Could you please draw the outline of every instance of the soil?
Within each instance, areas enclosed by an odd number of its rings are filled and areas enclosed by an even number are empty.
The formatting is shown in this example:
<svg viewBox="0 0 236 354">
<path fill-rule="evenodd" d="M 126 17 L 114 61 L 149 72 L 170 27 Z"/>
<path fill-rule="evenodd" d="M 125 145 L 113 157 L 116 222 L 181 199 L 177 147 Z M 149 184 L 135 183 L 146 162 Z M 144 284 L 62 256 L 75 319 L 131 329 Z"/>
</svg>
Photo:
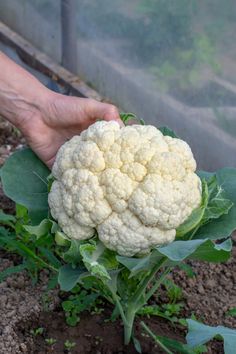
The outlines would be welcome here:
<svg viewBox="0 0 236 354">
<path fill-rule="evenodd" d="M 81 322 L 75 327 L 70 327 L 66 325 L 63 313 L 60 306 L 61 295 L 58 289 L 46 293 L 46 285 L 48 277 L 47 271 L 42 271 L 39 281 L 36 285 L 32 284 L 28 274 L 24 272 L 9 277 L 0 284 L 0 353 L 9 354 L 28 353 L 33 354 L 54 353 L 61 354 L 70 352 L 64 348 L 65 340 L 75 343 L 75 347 L 71 349 L 70 353 L 117 354 L 127 353 L 131 354 L 136 352 L 132 344 L 126 349 L 123 345 L 122 327 L 119 321 L 112 323 L 106 321 L 111 313 L 109 306 L 100 314 L 92 315 L 85 312 L 81 316 Z M 229 308 L 236 307 L 236 248 L 234 248 L 231 260 L 223 264 L 209 264 L 202 262 L 190 262 L 195 275 L 193 278 L 189 278 L 182 270 L 174 270 L 171 276 L 174 280 L 183 290 L 183 299 L 185 306 L 181 316 L 187 318 L 194 313 L 197 318 L 210 325 L 224 325 L 236 329 L 236 318 L 225 315 Z M 0 120 L 0 165 L 4 162 L 5 158 L 25 143 L 22 137 L 12 129 L 9 124 Z M 171 324 L 163 319 L 153 317 L 143 319 L 155 333 L 184 341 L 185 333 L 183 327 Z M 148 336 L 144 335 L 137 319 L 135 326 L 135 335 L 140 341 L 143 353 L 150 354 L 163 353 Z M 10 266 L 17 265 L 20 261 L 18 257 L 0 250 L 0 272 Z M 208 354 L 223 354 L 223 342 L 213 341 L 208 346 Z M 0 191 L 0 207 L 7 212 L 14 212 L 14 206 Z M 167 293 L 163 290 L 151 300 L 155 302 L 165 301 Z M 43 333 L 39 335 L 32 334 L 32 330 L 39 328 L 43 327 Z M 50 345 L 45 342 L 49 338 L 56 339 L 55 344 Z"/>
<path fill-rule="evenodd" d="M 80 321 L 79 326 L 73 327 L 68 327 L 65 323 L 63 313 L 54 311 L 54 313 L 41 313 L 37 326 L 41 326 L 46 329 L 43 335 L 37 337 L 34 343 L 33 353 L 37 354 L 50 353 L 63 353 L 64 343 L 68 340 L 71 342 L 76 344 L 71 353 L 78 354 L 100 353 L 107 354 L 135 354 L 137 352 L 132 344 L 126 347 L 123 344 L 123 328 L 119 321 L 112 323 L 108 320 L 111 314 L 111 310 L 107 309 L 100 315 L 91 315 L 85 312 Z M 163 353 L 152 341 L 143 331 L 138 321 L 135 325 L 136 338 L 140 341 L 143 354 L 148 354 Z M 151 326 L 153 330 L 161 335 L 165 335 L 170 332 L 170 326 L 162 320 L 156 319 L 149 320 L 145 319 L 146 323 Z M 181 341 L 183 341 L 183 336 L 178 329 L 172 329 L 171 337 Z M 56 339 L 56 343 L 51 346 L 45 344 L 45 338 L 51 338 Z"/>
</svg>

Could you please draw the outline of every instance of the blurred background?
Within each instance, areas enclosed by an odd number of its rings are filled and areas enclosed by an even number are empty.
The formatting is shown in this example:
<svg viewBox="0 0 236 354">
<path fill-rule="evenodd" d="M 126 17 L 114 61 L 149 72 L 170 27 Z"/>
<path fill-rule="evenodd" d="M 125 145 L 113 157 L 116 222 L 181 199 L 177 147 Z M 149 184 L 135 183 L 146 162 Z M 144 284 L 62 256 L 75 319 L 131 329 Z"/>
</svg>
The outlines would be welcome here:
<svg viewBox="0 0 236 354">
<path fill-rule="evenodd" d="M 75 73 L 102 95 L 125 111 L 134 112 L 148 123 L 158 126 L 166 125 L 176 131 L 178 135 L 190 143 L 201 168 L 211 170 L 226 166 L 236 166 L 236 48 L 235 44 L 236 30 L 236 0 L 230 0 L 60 0 L 1 0 L 0 5 L 0 20 L 54 60 Z M 45 80 L 39 72 L 39 79 Z M 7 48 L 2 46 L 1 49 L 7 52 Z"/>
</svg>

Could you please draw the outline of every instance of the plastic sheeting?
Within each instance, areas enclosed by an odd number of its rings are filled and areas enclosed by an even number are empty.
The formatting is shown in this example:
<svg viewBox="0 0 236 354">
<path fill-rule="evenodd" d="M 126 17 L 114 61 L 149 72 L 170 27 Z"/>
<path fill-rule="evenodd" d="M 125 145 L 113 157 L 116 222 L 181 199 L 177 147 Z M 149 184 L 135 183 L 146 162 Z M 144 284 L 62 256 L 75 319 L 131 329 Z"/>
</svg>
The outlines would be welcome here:
<svg viewBox="0 0 236 354">
<path fill-rule="evenodd" d="M 76 28 L 72 26 L 65 36 L 61 35 L 62 8 L 59 0 L 10 0 L 0 3 L 0 19 L 60 63 L 66 49 L 72 57 L 77 55 L 75 68 L 81 77 L 103 94 L 125 110 L 135 112 L 149 123 L 157 125 L 168 125 L 190 143 L 202 168 L 213 169 L 227 165 L 236 167 L 236 49 L 235 45 L 236 21 L 236 11 L 235 0 L 155 0 L 66 0 L 68 7 L 71 1 L 77 6 L 70 16 L 76 19 Z M 69 49 L 62 42 L 62 38 L 67 38 L 72 30 Z"/>
</svg>

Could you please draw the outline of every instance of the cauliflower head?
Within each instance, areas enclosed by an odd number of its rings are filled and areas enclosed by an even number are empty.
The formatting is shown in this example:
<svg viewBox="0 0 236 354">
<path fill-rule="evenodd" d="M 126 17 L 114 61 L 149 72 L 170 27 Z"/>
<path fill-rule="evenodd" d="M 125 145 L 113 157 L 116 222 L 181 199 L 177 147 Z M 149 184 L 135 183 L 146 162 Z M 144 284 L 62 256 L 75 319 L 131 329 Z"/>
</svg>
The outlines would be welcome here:
<svg viewBox="0 0 236 354">
<path fill-rule="evenodd" d="M 57 220 L 64 233 L 70 238 L 82 240 L 92 238 L 96 228 L 99 238 L 107 248 L 114 250 L 121 255 L 129 256 L 148 253 L 152 247 L 172 242 L 175 238 L 176 228 L 184 222 L 201 201 L 201 181 L 195 173 L 196 165 L 190 148 L 187 143 L 182 140 L 163 135 L 157 128 L 149 125 L 145 126 L 137 125 L 122 127 L 115 121 L 99 121 L 92 125 L 79 136 L 75 136 L 61 147 L 57 155 L 52 171 L 55 178 L 49 196 L 49 204 L 52 216 Z"/>
</svg>

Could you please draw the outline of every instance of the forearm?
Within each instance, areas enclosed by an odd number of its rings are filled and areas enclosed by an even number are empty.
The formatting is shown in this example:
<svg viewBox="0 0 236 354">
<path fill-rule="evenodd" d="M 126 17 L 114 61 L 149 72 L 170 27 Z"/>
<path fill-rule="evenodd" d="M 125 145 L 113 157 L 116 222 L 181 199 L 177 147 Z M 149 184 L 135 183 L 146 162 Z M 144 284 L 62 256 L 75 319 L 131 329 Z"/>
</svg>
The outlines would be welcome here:
<svg viewBox="0 0 236 354">
<path fill-rule="evenodd" d="M 51 91 L 45 87 L 34 77 L 32 75 L 16 64 L 1 52 L 0 53 L 0 115 L 22 130 L 24 130 L 24 127 L 29 120 L 41 114 L 41 111 L 45 105 L 45 101 Z"/>
</svg>

